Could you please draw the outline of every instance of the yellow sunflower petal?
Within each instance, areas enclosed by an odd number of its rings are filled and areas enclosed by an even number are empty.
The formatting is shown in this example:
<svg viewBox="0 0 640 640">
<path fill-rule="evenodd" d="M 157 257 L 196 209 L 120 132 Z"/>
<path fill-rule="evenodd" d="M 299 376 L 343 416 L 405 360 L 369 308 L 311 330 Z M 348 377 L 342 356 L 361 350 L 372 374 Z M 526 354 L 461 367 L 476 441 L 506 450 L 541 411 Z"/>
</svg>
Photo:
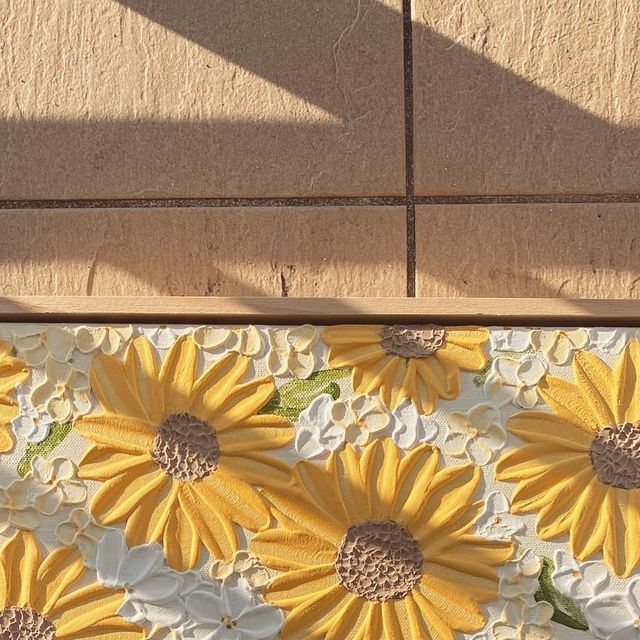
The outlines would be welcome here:
<svg viewBox="0 0 640 640">
<path fill-rule="evenodd" d="M 373 442 L 364 449 L 360 458 L 361 475 L 364 483 L 367 488 L 367 494 L 369 501 L 369 508 L 372 518 L 380 520 L 389 518 L 392 512 L 396 494 L 396 484 L 400 459 L 398 448 L 390 438 L 386 438 L 382 443 L 378 440 Z"/>
<path fill-rule="evenodd" d="M 419 608 L 411 594 L 410 594 L 402 600 L 405 610 L 405 616 L 407 619 L 411 638 L 419 638 L 422 640 L 453 640 L 447 635 L 433 637 L 422 615 L 421 609 Z"/>
<path fill-rule="evenodd" d="M 164 530 L 175 505 L 180 484 L 176 483 L 165 482 L 152 487 L 146 494 L 142 496 L 133 510 L 127 517 L 125 529 L 126 538 L 130 547 L 153 541 L 161 542 L 164 535 Z"/>
<path fill-rule="evenodd" d="M 382 634 L 382 611 L 378 602 L 369 602 L 352 595 L 342 608 L 338 618 L 327 632 L 324 640 L 384 640 Z"/>
<path fill-rule="evenodd" d="M 402 394 L 403 384 L 407 367 L 403 359 L 396 357 L 390 357 L 379 375 L 379 390 L 380 396 L 385 405 L 394 410 L 401 402 L 403 398 Z"/>
<path fill-rule="evenodd" d="M 640 418 L 640 341 L 632 340 L 625 347 L 617 362 L 613 372 L 614 384 L 614 403 L 616 423 L 631 422 L 638 422 Z"/>
<path fill-rule="evenodd" d="M 430 583 L 427 575 L 416 588 L 422 597 L 429 601 L 438 616 L 451 627 L 463 632 L 468 633 L 475 631 L 483 627 L 486 621 L 485 616 L 477 602 L 461 589 L 451 590 L 442 590 L 442 582 L 434 581 Z"/>
<path fill-rule="evenodd" d="M 460 375 L 458 370 L 455 365 L 445 359 L 438 358 L 438 351 L 434 357 L 415 359 L 416 365 L 422 377 L 426 383 L 434 388 L 439 397 L 446 399 L 453 399 L 459 395 L 460 387 Z"/>
<path fill-rule="evenodd" d="M 121 495 L 117 496 L 117 501 L 108 512 L 101 518 L 102 524 L 107 525 L 124 519 L 136 508 L 141 505 L 144 499 L 148 494 L 153 493 L 158 489 L 171 482 L 165 473 L 156 468 L 149 473 L 136 478 L 135 481 L 130 483 Z"/>
<path fill-rule="evenodd" d="M 435 532 L 456 516 L 458 508 L 469 503 L 476 492 L 480 481 L 480 470 L 471 464 L 443 468 L 435 476 L 430 485 L 428 495 L 421 508 L 416 513 L 415 517 L 407 525 L 411 527 L 416 523 L 414 536 L 421 539 L 428 531 Z"/>
<path fill-rule="evenodd" d="M 319 640 L 334 623 L 340 610 L 344 605 L 345 601 L 350 598 L 350 594 L 339 584 L 316 594 L 313 598 L 308 599 L 302 604 L 295 608 L 287 615 L 282 632 L 282 640 Z"/>
<path fill-rule="evenodd" d="M 226 431 L 217 434 L 218 441 L 222 456 L 235 454 L 241 455 L 247 452 L 253 452 L 277 449 L 281 448 L 289 444 L 295 436 L 295 432 L 292 428 L 270 427 L 245 427 L 245 428 Z"/>
<path fill-rule="evenodd" d="M 147 415 L 135 391 L 129 384 L 123 363 L 116 358 L 99 352 L 93 358 L 90 370 L 90 380 L 92 389 L 106 412 L 134 417 L 143 421 L 147 421 Z"/>
<path fill-rule="evenodd" d="M 613 378 L 611 370 L 602 360 L 592 353 L 585 351 L 579 351 L 574 355 L 573 366 L 574 378 L 583 396 L 588 402 L 595 417 L 600 426 L 616 424 L 614 400 L 612 396 L 613 384 Z"/>
<path fill-rule="evenodd" d="M 512 496 L 512 512 L 518 514 L 524 513 L 540 509 L 553 502 L 558 495 L 563 492 L 572 492 L 575 499 L 579 495 L 583 488 L 587 485 L 594 473 L 592 468 L 586 468 L 576 474 L 575 468 L 561 463 L 557 463 L 554 465 L 550 465 L 548 469 L 537 477 L 519 484 Z"/>
<path fill-rule="evenodd" d="M 57 601 L 70 586 L 77 581 L 84 572 L 84 566 L 81 558 L 76 550 L 72 548 L 57 548 L 52 550 L 40 565 L 37 574 L 36 586 L 37 596 L 32 606 L 44 615 L 48 614 Z"/>
<path fill-rule="evenodd" d="M 186 411 L 190 405 L 192 390 L 195 382 L 198 360 L 198 350 L 191 336 L 183 336 L 174 342 L 163 362 L 160 372 L 160 382 L 162 389 L 164 410 L 163 415 L 167 415 Z"/>
<path fill-rule="evenodd" d="M 505 481 L 522 481 L 534 478 L 545 472 L 549 467 L 561 462 L 570 467 L 574 465 L 581 465 L 585 463 L 590 463 L 587 451 L 582 452 L 570 451 L 559 449 L 552 444 L 545 442 L 538 442 L 523 446 L 503 454 L 496 463 L 494 468 L 496 480 Z"/>
<path fill-rule="evenodd" d="M 67 626 L 63 634 L 57 631 L 56 640 L 87 640 L 94 638 L 101 640 L 142 640 L 147 637 L 143 630 L 117 615 L 115 615 L 100 622 L 91 624 L 90 629 L 73 630 L 73 626 Z"/>
<path fill-rule="evenodd" d="M 170 479 L 151 462 L 146 465 L 123 473 L 116 477 L 106 481 L 99 487 L 91 502 L 91 512 L 103 522 L 114 522 L 109 516 L 115 510 L 122 517 L 122 503 L 134 494 L 138 495 L 140 487 L 146 487 L 151 483 L 159 483 L 161 478 L 169 483 Z M 137 505 L 129 500 L 126 507 L 131 511 Z"/>
<path fill-rule="evenodd" d="M 109 621 L 108 628 L 114 629 L 111 623 L 120 625 L 121 629 L 137 630 L 141 634 L 142 630 L 129 623 L 123 625 L 112 621 L 122 603 L 123 593 L 119 591 L 114 591 L 97 584 L 81 588 L 59 599 L 49 615 L 56 626 L 56 637 L 63 640 L 72 638 L 103 637 L 100 624 Z"/>
<path fill-rule="evenodd" d="M 579 497 L 589 485 L 594 476 L 593 470 L 588 468 L 580 472 L 580 478 L 563 484 L 563 490 L 559 492 L 548 492 L 548 501 L 540 509 L 536 521 L 536 532 L 541 538 L 546 540 L 551 539 L 569 531 Z"/>
<path fill-rule="evenodd" d="M 222 456 L 218 463 L 218 470 L 224 474 L 255 485 L 281 487 L 288 485 L 291 481 L 291 471 L 288 465 L 275 457 L 258 453 L 248 452 L 237 456 L 230 454 Z"/>
<path fill-rule="evenodd" d="M 388 362 L 391 357 L 381 350 L 376 360 L 362 366 L 354 366 L 352 374 L 352 386 L 356 393 L 367 394 L 377 391 L 380 385 L 380 374 Z"/>
<path fill-rule="evenodd" d="M 301 528 L 311 532 L 337 547 L 345 534 L 344 526 L 336 519 L 325 514 L 317 505 L 305 500 L 303 492 L 287 491 L 282 491 L 272 488 L 263 489 L 263 494 L 271 504 L 293 521 Z"/>
<path fill-rule="evenodd" d="M 123 364 L 124 369 L 130 388 L 136 392 L 147 417 L 151 422 L 156 424 L 160 423 L 163 417 L 163 407 L 162 388 L 160 382 L 156 353 L 150 342 L 143 336 L 139 336 L 130 342 L 126 351 Z"/>
<path fill-rule="evenodd" d="M 576 503 L 570 528 L 570 548 L 575 557 L 583 561 L 587 559 L 602 547 L 607 530 L 607 523 L 600 508 L 594 510 L 594 505 L 603 505 L 607 491 L 607 486 L 602 484 L 595 475 L 582 493 Z"/>
<path fill-rule="evenodd" d="M 107 446 L 99 445 L 95 445 L 90 447 L 84 454 L 80 461 L 79 465 L 80 469 L 79 473 L 80 477 L 104 481 L 114 477 L 141 465 L 149 463 L 152 459 L 149 453 L 132 454 L 127 452 L 121 452 Z"/>
<path fill-rule="evenodd" d="M 488 356 L 482 348 L 476 346 L 470 349 L 459 346 L 450 341 L 446 340 L 445 345 L 437 350 L 436 355 L 440 361 L 444 360 L 453 364 L 460 369 L 464 371 L 480 371 L 485 367 L 488 361 Z"/>
<path fill-rule="evenodd" d="M 407 453 L 400 462 L 397 483 L 398 489 L 396 493 L 393 509 L 393 518 L 400 523 L 408 524 L 423 504 L 427 490 L 437 470 L 439 461 L 439 454 L 434 448 L 427 444 L 423 444 Z"/>
<path fill-rule="evenodd" d="M 338 325 L 325 327 L 322 334 L 324 342 L 331 347 L 335 345 L 348 345 L 373 342 L 380 342 L 380 334 L 384 328 L 384 325 Z"/>
<path fill-rule="evenodd" d="M 194 528 L 185 511 L 185 501 L 181 499 L 181 492 L 178 493 L 180 506 L 171 510 L 171 514 L 166 525 L 163 538 L 163 545 L 167 562 L 170 566 L 179 571 L 183 571 L 193 568 L 198 561 L 200 554 L 201 542 Z M 187 499 L 187 509 L 190 507 Z"/>
<path fill-rule="evenodd" d="M 437 528 L 437 536 L 434 536 L 431 529 L 424 527 L 418 530 L 414 527 L 413 531 L 415 536 L 420 543 L 423 552 L 425 556 L 437 555 L 442 553 L 456 544 L 462 535 L 470 532 L 474 527 L 476 520 L 483 508 L 484 504 L 482 501 L 477 501 L 471 504 L 462 504 L 453 510 L 447 523 Z"/>
<path fill-rule="evenodd" d="M 414 589 L 408 597 L 409 601 L 413 601 L 421 614 L 420 619 L 420 623 L 425 629 L 433 640 L 456 640 L 456 635 L 452 627 L 442 617 L 442 610 L 435 607 L 425 595 L 418 589 Z M 478 630 L 483 624 L 480 627 L 474 626 L 472 630 Z"/>
<path fill-rule="evenodd" d="M 415 386 L 414 393 L 411 397 L 411 399 L 416 405 L 419 412 L 424 415 L 430 415 L 435 409 L 438 398 L 436 390 L 431 383 L 426 380 L 423 374 L 419 371 L 415 379 Z"/>
<path fill-rule="evenodd" d="M 260 532 L 251 538 L 249 545 L 251 550 L 264 564 L 283 571 L 306 568 L 312 566 L 333 564 L 336 558 L 337 546 L 309 532 L 304 532 L 300 530 L 288 530 L 281 527 Z"/>
<path fill-rule="evenodd" d="M 124 415 L 104 414 L 85 415 L 74 423 L 74 429 L 81 435 L 96 444 L 105 445 L 118 451 L 133 453 L 147 453 L 152 449 L 155 436 L 155 426 L 143 419 Z"/>
<path fill-rule="evenodd" d="M 222 431 L 236 424 L 241 423 L 258 412 L 269 400 L 275 392 L 275 384 L 272 377 L 262 377 L 237 386 L 228 394 L 212 420 L 218 430 Z"/>
<path fill-rule="evenodd" d="M 487 569 L 485 565 L 456 563 L 454 557 L 449 556 L 439 559 L 437 563 L 426 560 L 424 564 L 422 582 L 441 593 L 458 594 L 462 597 L 469 597 L 479 603 L 491 602 L 498 598 L 498 580 L 497 573 L 493 570 L 493 576 L 489 577 L 485 576 Z"/>
<path fill-rule="evenodd" d="M 538 383 L 538 392 L 558 417 L 582 431 L 588 434 L 595 434 L 602 425 L 597 417 L 592 411 L 578 386 L 566 380 L 553 376 L 547 375 Z M 537 414 L 542 412 L 537 412 L 531 412 Z"/>
<path fill-rule="evenodd" d="M 371 640 L 375 640 L 379 635 L 376 629 L 369 629 L 369 617 L 371 608 L 375 608 L 377 603 L 371 603 L 352 594 L 346 601 L 342 608 L 338 613 L 336 621 L 332 624 L 325 636 L 324 640 L 357 640 L 365 637 Z"/>
<path fill-rule="evenodd" d="M 9 343 L 3 342 L 2 344 L 7 345 L 8 351 L 0 351 L 0 394 L 6 394 L 14 391 L 16 386 L 27 379 L 29 375 L 29 370 L 25 362 L 9 355 L 12 348 Z"/>
<path fill-rule="evenodd" d="M 489 338 L 489 334 L 488 330 L 482 327 L 474 326 L 463 326 L 449 327 L 446 327 L 446 340 L 451 343 L 461 347 L 470 348 L 476 346 L 480 346 L 488 342 Z"/>
<path fill-rule="evenodd" d="M 245 375 L 250 362 L 249 358 L 232 352 L 224 356 L 208 367 L 196 381 L 193 388 L 189 411 L 211 422 L 215 420 L 216 415 L 229 394 L 241 381 Z"/>
<path fill-rule="evenodd" d="M 350 516 L 345 510 L 342 502 L 337 478 L 333 475 L 329 474 L 316 463 L 308 461 L 300 461 L 295 465 L 294 474 L 295 481 L 306 495 L 307 500 L 314 501 L 327 516 L 335 519 L 343 525 L 346 531 L 350 524 Z"/>
<path fill-rule="evenodd" d="M 603 547 L 603 553 L 605 561 L 617 576 L 626 578 L 632 573 L 638 562 L 640 553 L 638 546 L 638 538 L 632 534 L 637 533 L 637 512 L 629 510 L 628 496 L 630 492 L 613 487 L 609 487 L 605 500 L 604 509 L 607 515 L 608 528 Z M 630 516 L 634 518 L 630 522 Z"/>
<path fill-rule="evenodd" d="M 557 449 L 561 448 L 573 451 L 589 451 L 594 433 L 586 431 L 560 417 L 550 413 L 541 411 L 525 411 L 512 416 L 507 422 L 507 429 L 512 433 L 527 442 L 535 443 L 540 442 L 553 446 Z"/>
<path fill-rule="evenodd" d="M 369 519 L 371 515 L 365 488 L 360 470 L 360 466 L 358 456 L 355 450 L 351 445 L 347 445 L 340 453 L 332 453 L 327 462 L 327 470 L 333 477 L 338 487 L 345 513 L 349 516 L 352 524 Z"/>
<path fill-rule="evenodd" d="M 218 471 L 193 484 L 193 490 L 204 504 L 214 506 L 216 512 L 220 511 L 226 514 L 233 522 L 237 523 L 242 527 L 251 531 L 256 531 L 269 527 L 270 519 L 268 508 L 258 493 L 246 482 L 231 476 L 227 476 Z"/>
<path fill-rule="evenodd" d="M 37 587 L 37 571 L 40 564 L 41 552 L 34 535 L 31 531 L 18 530 L 11 538 L 7 540 L 0 550 L 0 562 L 5 579 L 6 587 L 6 601 L 9 605 L 22 607 L 33 603 Z"/>
<path fill-rule="evenodd" d="M 8 425 L 0 424 L 0 453 L 4 453 L 12 450 L 15 444 L 14 436 L 12 431 Z"/>
<path fill-rule="evenodd" d="M 446 554 L 452 554 L 459 560 L 475 561 L 483 563 L 490 567 L 496 566 L 504 563 L 513 556 L 514 547 L 512 543 L 503 541 L 489 540 L 478 535 L 470 534 L 460 535 L 455 544 L 447 549 Z M 429 555 L 436 563 L 441 556 L 433 556 Z M 494 575 L 492 571 L 488 574 Z"/>
<path fill-rule="evenodd" d="M 411 638 L 405 614 L 404 607 L 401 600 L 389 600 L 381 603 L 383 624 L 385 636 L 385 640 L 410 640 Z"/>
<path fill-rule="evenodd" d="M 212 557 L 230 561 L 238 548 L 238 537 L 236 529 L 233 523 L 225 514 L 218 511 L 213 511 L 201 501 L 191 485 L 184 485 L 180 493 L 180 501 L 200 539 L 208 550 Z"/>
<path fill-rule="evenodd" d="M 358 367 L 365 368 L 370 366 L 381 358 L 385 358 L 386 352 L 380 347 L 379 340 L 374 343 L 349 345 L 336 347 L 332 347 L 329 354 L 328 363 L 331 368 L 353 368 Z"/>
<path fill-rule="evenodd" d="M 334 563 L 307 567 L 282 573 L 274 578 L 270 583 L 265 593 L 265 599 L 276 606 L 289 610 L 305 602 L 311 596 L 316 593 L 321 592 L 338 584 L 338 579 Z"/>
</svg>

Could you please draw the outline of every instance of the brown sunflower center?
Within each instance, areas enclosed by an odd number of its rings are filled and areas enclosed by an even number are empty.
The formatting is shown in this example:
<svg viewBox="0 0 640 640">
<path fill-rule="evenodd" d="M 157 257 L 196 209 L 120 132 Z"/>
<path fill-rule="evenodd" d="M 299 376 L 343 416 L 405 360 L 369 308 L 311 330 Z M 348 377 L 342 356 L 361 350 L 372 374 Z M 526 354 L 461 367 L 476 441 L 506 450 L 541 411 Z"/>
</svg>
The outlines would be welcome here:
<svg viewBox="0 0 640 640">
<path fill-rule="evenodd" d="M 152 458 L 167 475 L 183 482 L 193 482 L 201 479 L 211 474 L 217 467 L 220 455 L 219 443 L 213 426 L 207 422 L 195 416 L 185 412 L 167 416 L 157 428 L 152 454 Z"/>
<path fill-rule="evenodd" d="M 379 521 L 372 521 L 350 526 L 341 544 L 335 562 L 335 566 L 341 585 L 346 589 L 365 599 L 379 602 L 406 597 L 423 574 L 423 559 L 419 544 L 405 527 L 391 520 Z"/>
<path fill-rule="evenodd" d="M 28 607 L 19 607 L 11 606 L 0 610 L 0 639 L 5 640 L 56 640 L 56 630 L 53 623 L 37 611 Z"/>
<path fill-rule="evenodd" d="M 590 451 L 591 460 L 598 479 L 604 484 L 623 489 L 633 489 L 640 488 L 640 425 L 632 423 L 624 423 L 602 428 L 592 441 Z"/>
<path fill-rule="evenodd" d="M 386 325 L 381 332 L 381 347 L 390 355 L 406 358 L 419 358 L 433 356 L 437 350 L 445 346 L 446 334 L 446 329 L 437 325 L 431 324 L 427 325 Z"/>
</svg>

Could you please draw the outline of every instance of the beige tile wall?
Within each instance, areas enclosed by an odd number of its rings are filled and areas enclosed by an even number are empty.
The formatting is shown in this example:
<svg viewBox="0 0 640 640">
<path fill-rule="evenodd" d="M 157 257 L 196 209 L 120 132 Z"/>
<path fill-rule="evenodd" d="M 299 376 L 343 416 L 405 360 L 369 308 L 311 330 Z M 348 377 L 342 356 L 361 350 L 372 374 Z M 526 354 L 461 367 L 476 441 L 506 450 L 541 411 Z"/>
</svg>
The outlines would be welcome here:
<svg viewBox="0 0 640 640">
<path fill-rule="evenodd" d="M 640 17 L 632 0 L 610 3 L 564 0 L 496 1 L 404 0 L 310 0 L 306 3 L 204 0 L 173 4 L 141 0 L 58 1 L 0 0 L 0 294 L 386 296 L 496 296 L 639 297 L 640 269 L 637 248 L 640 231 L 640 87 L 637 72 Z"/>
</svg>

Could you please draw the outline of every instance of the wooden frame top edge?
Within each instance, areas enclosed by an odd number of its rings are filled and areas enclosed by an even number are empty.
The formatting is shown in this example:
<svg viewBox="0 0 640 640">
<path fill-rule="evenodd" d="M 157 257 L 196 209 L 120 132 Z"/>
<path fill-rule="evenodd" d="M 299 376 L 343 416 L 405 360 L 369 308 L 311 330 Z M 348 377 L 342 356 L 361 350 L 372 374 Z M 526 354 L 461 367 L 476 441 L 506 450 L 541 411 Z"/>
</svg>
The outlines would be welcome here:
<svg viewBox="0 0 640 640">
<path fill-rule="evenodd" d="M 453 324 L 554 325 L 587 325 L 632 326 L 640 324 L 640 300 L 570 299 L 542 298 L 356 298 L 174 297 L 22 296 L 18 297 L 0 297 L 0 320 L 15 322 L 25 321 L 70 322 L 179 322 L 183 323 L 226 322 L 292 323 L 313 322 L 320 324 L 387 321 L 406 322 L 436 322 Z"/>
</svg>

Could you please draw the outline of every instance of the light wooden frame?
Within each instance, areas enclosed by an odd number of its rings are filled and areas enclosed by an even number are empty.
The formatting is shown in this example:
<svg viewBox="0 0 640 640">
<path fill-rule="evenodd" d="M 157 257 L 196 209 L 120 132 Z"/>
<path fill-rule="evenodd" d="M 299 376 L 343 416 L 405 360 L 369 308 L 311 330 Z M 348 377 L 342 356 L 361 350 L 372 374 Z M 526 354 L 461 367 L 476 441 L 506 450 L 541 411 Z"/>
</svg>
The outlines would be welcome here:
<svg viewBox="0 0 640 640">
<path fill-rule="evenodd" d="M 271 298 L 262 297 L 242 298 L 218 297 L 101 297 L 26 296 L 22 297 L 0 297 L 0 320 L 13 322 L 26 321 L 68 322 L 83 321 L 160 323 L 173 322 L 195 323 L 210 322 L 296 323 L 313 322 L 320 324 L 390 321 L 420 323 L 434 321 L 450 324 L 466 324 L 538 325 L 629 326 L 640 325 L 640 300 L 592 300 L 537 298 Z"/>
</svg>

